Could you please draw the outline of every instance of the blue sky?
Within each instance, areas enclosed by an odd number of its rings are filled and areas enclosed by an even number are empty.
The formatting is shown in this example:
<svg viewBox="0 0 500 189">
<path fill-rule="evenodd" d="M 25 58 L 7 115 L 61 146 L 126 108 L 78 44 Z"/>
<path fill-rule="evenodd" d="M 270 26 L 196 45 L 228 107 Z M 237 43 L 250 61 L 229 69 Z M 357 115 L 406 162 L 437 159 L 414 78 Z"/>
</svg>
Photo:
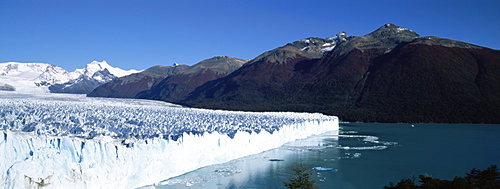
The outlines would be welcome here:
<svg viewBox="0 0 500 189">
<path fill-rule="evenodd" d="M 170 0 L 42 0 L 0 0 L 0 62 L 40 62 L 53 64 L 71 71 L 95 60 L 106 60 L 110 65 L 126 69 L 145 69 L 155 65 L 172 65 L 174 62 L 191 65 L 210 57 L 222 55 L 245 59 L 253 58 L 264 52 L 297 40 L 309 37 L 330 37 L 341 31 L 345 31 L 348 35 L 361 36 L 369 33 L 388 22 L 408 28 L 423 36 L 435 36 L 462 41 L 494 49 L 500 49 L 500 1 L 473 1 L 383 0 L 351 1 L 319 0 L 301 1 L 291 0 L 197 0 L 192 1 Z"/>
</svg>

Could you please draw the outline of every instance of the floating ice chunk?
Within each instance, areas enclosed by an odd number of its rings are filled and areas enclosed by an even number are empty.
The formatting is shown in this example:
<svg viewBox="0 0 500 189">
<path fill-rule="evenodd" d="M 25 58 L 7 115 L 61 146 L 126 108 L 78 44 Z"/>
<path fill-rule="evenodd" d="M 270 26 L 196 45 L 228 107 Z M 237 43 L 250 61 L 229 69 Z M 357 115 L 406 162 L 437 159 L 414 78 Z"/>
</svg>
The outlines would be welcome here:
<svg viewBox="0 0 500 189">
<path fill-rule="evenodd" d="M 361 153 L 354 153 L 353 156 L 353 158 L 359 158 L 361 155 Z"/>
<path fill-rule="evenodd" d="M 352 150 L 382 150 L 387 148 L 387 146 L 374 146 L 358 147 L 352 147 L 346 146 L 348 147 L 338 147 L 339 149 Z"/>
<path fill-rule="evenodd" d="M 337 171 L 337 169 L 324 167 L 313 167 L 312 169 L 320 171 Z"/>
<path fill-rule="evenodd" d="M 357 131 L 339 131 L 340 134 L 356 134 L 359 132 Z"/>
</svg>

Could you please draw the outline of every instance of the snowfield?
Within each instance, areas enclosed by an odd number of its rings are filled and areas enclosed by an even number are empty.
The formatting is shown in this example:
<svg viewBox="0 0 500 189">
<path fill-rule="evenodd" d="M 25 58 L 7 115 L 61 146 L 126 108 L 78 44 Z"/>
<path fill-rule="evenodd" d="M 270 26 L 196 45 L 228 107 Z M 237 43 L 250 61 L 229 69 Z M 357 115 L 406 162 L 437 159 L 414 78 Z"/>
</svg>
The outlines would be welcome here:
<svg viewBox="0 0 500 189">
<path fill-rule="evenodd" d="M 16 91 L 26 94 L 27 93 L 32 94 L 47 93 L 51 92 L 48 87 L 57 84 L 65 84 L 67 88 L 80 82 L 84 79 L 93 80 L 101 84 L 108 82 L 115 77 L 120 77 L 139 72 L 141 72 L 136 70 L 122 70 L 122 69 L 110 66 L 106 61 L 99 62 L 97 61 L 93 61 L 85 66 L 83 69 L 77 69 L 73 72 L 69 72 L 58 66 L 45 63 L 26 63 L 12 62 L 0 63 L 0 86 L 7 85 L 11 87 Z"/>
<path fill-rule="evenodd" d="M 134 188 L 154 183 L 209 165 L 225 162 L 278 147 L 288 142 L 329 131 L 338 131 L 338 117 L 319 114 L 276 112 L 259 113 L 183 108 L 179 106 L 163 102 L 145 100 L 125 99 L 88 98 L 83 95 L 53 94 L 35 95 L 26 95 L 13 92 L 0 92 L 0 151 L 2 155 L 0 163 L 0 188 L 40 187 L 55 188 Z"/>
</svg>

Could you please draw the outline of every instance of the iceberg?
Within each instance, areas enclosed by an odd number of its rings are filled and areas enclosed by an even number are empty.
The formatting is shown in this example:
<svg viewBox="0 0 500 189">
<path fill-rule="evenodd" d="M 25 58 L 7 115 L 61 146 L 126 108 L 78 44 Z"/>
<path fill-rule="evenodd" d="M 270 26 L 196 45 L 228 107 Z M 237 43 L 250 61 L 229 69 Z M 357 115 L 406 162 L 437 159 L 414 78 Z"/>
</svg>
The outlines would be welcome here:
<svg viewBox="0 0 500 189">
<path fill-rule="evenodd" d="M 339 132 L 338 117 L 319 114 L 282 112 L 244 112 L 185 108 L 163 102 L 145 100 L 127 99 L 89 98 L 81 95 L 57 94 L 32 95 L 26 96 L 3 92 L 0 95 L 0 154 L 2 154 L 0 164 L 0 188 L 117 188 L 133 188 L 152 184 L 206 166 L 225 162 L 279 147 L 288 142 L 331 131 Z"/>
</svg>

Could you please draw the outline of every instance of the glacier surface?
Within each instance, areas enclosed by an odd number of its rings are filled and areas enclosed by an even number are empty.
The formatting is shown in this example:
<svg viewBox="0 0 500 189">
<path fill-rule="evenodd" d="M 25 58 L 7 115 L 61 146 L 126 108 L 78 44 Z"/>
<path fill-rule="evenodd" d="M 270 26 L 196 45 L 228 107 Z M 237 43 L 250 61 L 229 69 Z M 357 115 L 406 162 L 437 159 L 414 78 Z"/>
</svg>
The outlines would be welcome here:
<svg viewBox="0 0 500 189">
<path fill-rule="evenodd" d="M 280 112 L 269 112 L 263 113 L 211 110 L 184 108 L 169 103 L 147 100 L 125 99 L 88 98 L 83 95 L 53 94 L 35 95 L 24 95 L 8 92 L 0 92 L 0 151 L 2 155 L 0 163 L 0 188 L 37 188 L 41 187 L 54 188 L 133 188 L 158 182 L 206 166 L 225 162 L 278 147 L 288 142 L 331 131 L 338 131 L 338 117 L 319 114 Z"/>
</svg>

